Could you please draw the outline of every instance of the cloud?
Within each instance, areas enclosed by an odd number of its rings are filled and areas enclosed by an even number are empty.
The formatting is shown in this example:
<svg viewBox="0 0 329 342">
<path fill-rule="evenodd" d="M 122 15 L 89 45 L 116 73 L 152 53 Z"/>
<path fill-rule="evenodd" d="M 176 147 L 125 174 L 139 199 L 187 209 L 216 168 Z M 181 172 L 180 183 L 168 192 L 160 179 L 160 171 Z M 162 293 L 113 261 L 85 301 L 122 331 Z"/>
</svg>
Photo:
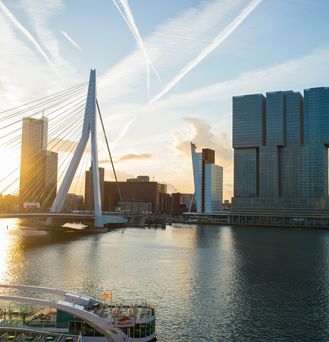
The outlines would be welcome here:
<svg viewBox="0 0 329 342">
<path fill-rule="evenodd" d="M 229 184 L 233 184 L 233 151 L 229 137 L 226 133 L 217 134 L 213 131 L 211 126 L 204 120 L 197 118 L 192 118 L 184 118 L 184 120 L 189 126 L 189 130 L 185 132 L 185 136 L 182 132 L 176 132 L 173 138 L 174 142 L 173 144 L 174 148 L 180 155 L 184 156 L 185 160 L 182 164 L 182 166 L 188 164 L 192 173 L 191 149 L 190 144 L 192 140 L 200 152 L 202 148 L 209 148 L 215 150 L 216 164 L 217 164 L 223 167 L 224 198 L 229 199 L 232 194 L 232 188 L 225 185 Z"/>
<path fill-rule="evenodd" d="M 319 84 L 327 84 L 329 75 L 329 71 L 323 68 L 329 58 L 329 47 L 322 47 L 311 52 L 307 55 L 278 64 L 269 66 L 262 69 L 251 70 L 243 73 L 237 78 L 215 83 L 198 89 L 180 94 L 175 94 L 156 103 L 157 107 L 166 108 L 193 107 L 214 101 L 218 102 L 223 101 L 232 101 L 232 96 L 256 93 L 264 93 L 267 91 L 282 90 L 282 85 L 284 84 L 285 89 L 293 89 L 295 90 L 315 86 L 319 86 Z"/>
<path fill-rule="evenodd" d="M 65 38 L 76 48 L 79 50 L 82 50 L 78 43 L 72 39 L 72 38 L 69 34 L 64 31 L 60 30 L 62 31 L 60 31 Z"/>
<path fill-rule="evenodd" d="M 35 52 L 35 48 L 22 36 L 17 34 L 15 26 L 11 24 L 0 9 L 0 45 L 7 47 L 1 51 L 1 64 L 0 68 L 1 76 L 1 84 L 0 101 L 2 110 L 21 105 L 35 99 L 44 97 L 75 85 L 81 83 L 82 79 L 72 68 L 60 67 L 52 60 L 51 65 L 39 57 Z M 11 65 L 16 67 L 7 67 Z"/>
<path fill-rule="evenodd" d="M 191 158 L 191 150 L 190 143 L 191 141 L 196 145 L 198 149 L 207 148 L 214 149 L 216 153 L 216 158 L 217 162 L 222 166 L 227 169 L 232 169 L 233 153 L 228 135 L 225 133 L 221 133 L 220 135 L 216 135 L 212 130 L 211 126 L 205 121 L 198 118 L 194 118 L 188 117 L 183 119 L 190 127 L 189 133 L 185 134 L 185 136 L 180 133 L 176 132 L 174 136 L 174 148 L 180 153 L 190 160 Z"/>
<path fill-rule="evenodd" d="M 134 37 L 137 44 L 142 52 L 144 56 L 147 68 L 147 87 L 149 98 L 150 96 L 150 68 L 151 68 L 161 83 L 161 77 L 151 61 L 144 44 L 143 39 L 142 39 L 136 24 L 128 2 L 127 0 L 113 0 L 113 2 L 120 14 L 127 24 L 130 31 Z"/>
<path fill-rule="evenodd" d="M 48 149 L 55 152 L 62 153 L 60 152 L 74 153 L 76 148 L 79 142 L 80 136 L 79 134 L 78 137 L 76 141 L 59 137 L 55 137 L 49 140 L 48 145 Z M 87 143 L 87 145 L 84 152 L 85 154 L 89 154 L 91 151 L 90 147 Z"/>
<path fill-rule="evenodd" d="M 143 154 L 137 154 L 129 153 L 131 154 L 127 154 L 119 158 L 118 161 L 119 162 L 134 160 L 143 160 L 152 159 L 152 155 L 150 154 L 145 153 Z"/>
<path fill-rule="evenodd" d="M 0 1 L 0 9 L 3 13 L 10 21 L 15 27 L 17 29 L 32 43 L 37 50 L 44 58 L 47 62 L 47 63 L 51 64 L 51 62 L 47 54 L 41 46 L 28 30 L 21 24 L 9 9 L 5 6 L 1 0 Z"/>
<path fill-rule="evenodd" d="M 130 154 L 126 154 L 121 157 L 117 158 L 114 162 L 115 163 L 123 162 L 133 160 L 148 160 L 153 158 L 153 156 L 152 155 L 147 153 L 138 154 L 132 153 L 128 153 Z M 110 160 L 108 157 L 107 159 L 103 159 L 99 160 L 99 164 L 110 164 Z"/>
<path fill-rule="evenodd" d="M 134 116 L 126 123 L 120 132 L 118 136 L 112 144 L 112 149 L 115 148 L 119 141 L 124 137 L 132 123 L 136 120 L 136 117 Z"/>
<path fill-rule="evenodd" d="M 48 147 L 50 151 L 51 150 L 55 152 L 67 152 L 72 153 L 76 148 L 78 143 L 79 142 L 68 139 L 66 139 L 58 137 L 53 137 L 55 138 L 50 139 L 48 143 Z"/>
<path fill-rule="evenodd" d="M 218 34 L 212 42 L 201 51 L 200 51 L 198 55 L 184 67 L 180 70 L 178 74 L 156 95 L 150 100 L 151 104 L 157 101 L 166 94 L 182 79 L 200 63 L 212 52 L 226 40 L 243 22 L 256 8 L 260 4 L 262 0 L 253 0 L 247 5 L 237 17 Z"/>
<path fill-rule="evenodd" d="M 74 67 L 63 57 L 60 51 L 59 43 L 53 30 L 49 26 L 50 19 L 65 8 L 63 0 L 20 0 L 21 5 L 28 16 L 38 38 L 46 49 L 51 57 L 52 63 L 57 73 L 64 71 L 67 74 L 73 74 L 76 72 Z"/>
<path fill-rule="evenodd" d="M 144 45 L 148 52 L 149 58 L 152 63 L 157 63 L 157 70 L 162 74 L 170 75 L 170 68 L 176 68 L 179 63 L 185 64 L 192 54 L 201 50 L 206 42 L 201 38 L 211 30 L 215 29 L 232 9 L 239 5 L 242 0 L 215 0 L 210 2 L 206 1 L 202 1 L 198 6 L 190 8 L 180 13 L 159 26 L 154 32 L 144 39 Z M 100 77 L 99 82 L 99 92 L 104 94 L 104 98 L 110 96 L 112 100 L 121 97 L 122 95 L 136 90 L 136 86 L 144 72 L 145 62 L 143 54 L 139 48 L 138 48 L 119 62 Z M 162 67 L 165 71 L 161 72 Z"/>
</svg>

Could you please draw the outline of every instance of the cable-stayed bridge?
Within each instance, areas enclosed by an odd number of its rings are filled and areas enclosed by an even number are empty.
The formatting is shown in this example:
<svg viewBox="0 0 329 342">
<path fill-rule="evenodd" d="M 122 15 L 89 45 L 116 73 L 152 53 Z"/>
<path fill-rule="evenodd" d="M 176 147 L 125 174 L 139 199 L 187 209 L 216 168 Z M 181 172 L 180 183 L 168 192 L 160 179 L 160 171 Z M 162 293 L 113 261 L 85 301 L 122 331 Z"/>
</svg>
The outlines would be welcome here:
<svg viewBox="0 0 329 342">
<path fill-rule="evenodd" d="M 1 210 L 0 217 L 47 218 L 46 222 L 50 226 L 53 218 L 82 219 L 94 219 L 94 226 L 100 228 L 107 224 L 128 222 L 123 216 L 103 214 L 102 205 L 102 191 L 100 187 L 99 158 L 99 135 L 97 131 L 97 114 L 98 112 L 104 136 L 103 146 L 108 152 L 108 157 L 112 164 L 114 177 L 117 181 L 114 167 L 96 94 L 96 71 L 91 69 L 89 82 L 78 85 L 69 89 L 23 105 L 0 112 L 0 156 L 3 160 L 0 172 L 0 194 L 16 196 L 18 203 L 15 209 Z M 89 165 L 91 174 L 92 210 L 85 212 L 70 210 L 72 206 L 67 203 L 69 193 L 82 194 L 84 189 L 86 172 Z"/>
</svg>

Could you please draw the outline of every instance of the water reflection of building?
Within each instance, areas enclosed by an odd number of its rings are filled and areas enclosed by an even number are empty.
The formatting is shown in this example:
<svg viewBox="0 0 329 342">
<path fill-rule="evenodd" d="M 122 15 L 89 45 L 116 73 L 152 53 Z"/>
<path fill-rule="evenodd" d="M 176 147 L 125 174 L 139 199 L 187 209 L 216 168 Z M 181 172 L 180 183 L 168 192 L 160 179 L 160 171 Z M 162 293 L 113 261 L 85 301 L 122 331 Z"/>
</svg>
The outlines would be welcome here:
<svg viewBox="0 0 329 342">
<path fill-rule="evenodd" d="M 215 165 L 215 151 L 207 148 L 202 149 L 201 153 L 196 152 L 196 147 L 192 142 L 191 145 L 192 159 L 195 191 L 196 205 L 197 213 L 214 213 L 222 210 L 223 192 L 223 169 L 221 166 Z"/>
<path fill-rule="evenodd" d="M 21 152 L 20 179 L 20 203 L 23 208 L 41 208 L 45 209 L 49 207 L 56 196 L 57 186 L 57 176 L 58 154 L 47 150 L 47 146 L 48 122 L 47 118 L 37 119 L 27 117 L 23 118 Z"/>
</svg>

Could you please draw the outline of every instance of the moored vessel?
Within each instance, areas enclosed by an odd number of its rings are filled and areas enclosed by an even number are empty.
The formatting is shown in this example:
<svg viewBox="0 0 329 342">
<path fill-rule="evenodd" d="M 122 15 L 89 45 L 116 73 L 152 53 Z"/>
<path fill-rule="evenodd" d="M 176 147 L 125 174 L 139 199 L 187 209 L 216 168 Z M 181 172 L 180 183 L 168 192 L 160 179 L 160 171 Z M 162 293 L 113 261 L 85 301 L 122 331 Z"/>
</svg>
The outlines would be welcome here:
<svg viewBox="0 0 329 342">
<path fill-rule="evenodd" d="M 0 287 L 24 292 L 24 296 L 10 295 L 0 295 L 0 340 L 25 341 L 79 341 L 83 342 L 96 341 L 116 341 L 147 342 L 156 341 L 155 328 L 155 309 L 150 303 L 116 303 L 112 301 L 111 294 L 105 294 L 101 300 L 88 296 L 59 289 L 22 285 L 10 285 L 0 284 Z"/>
</svg>

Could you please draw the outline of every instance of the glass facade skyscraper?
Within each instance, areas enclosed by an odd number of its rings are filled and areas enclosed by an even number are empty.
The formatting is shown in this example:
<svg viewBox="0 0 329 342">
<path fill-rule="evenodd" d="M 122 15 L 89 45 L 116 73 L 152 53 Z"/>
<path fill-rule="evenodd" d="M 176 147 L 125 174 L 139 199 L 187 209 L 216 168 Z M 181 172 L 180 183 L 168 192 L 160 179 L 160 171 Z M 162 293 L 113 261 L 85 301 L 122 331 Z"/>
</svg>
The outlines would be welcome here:
<svg viewBox="0 0 329 342">
<path fill-rule="evenodd" d="M 19 192 L 21 208 L 40 208 L 46 211 L 50 207 L 56 195 L 57 187 L 58 154 L 47 150 L 48 132 L 48 121 L 46 117 L 39 119 L 28 117 L 24 117 L 22 124 L 21 159 L 20 170 L 20 188 Z"/>
<path fill-rule="evenodd" d="M 196 205 L 197 213 L 204 213 L 211 214 L 216 213 L 222 210 L 223 194 L 223 169 L 221 166 L 215 165 L 215 151 L 208 149 L 203 149 L 201 153 L 196 152 L 196 146 L 191 142 L 192 161 L 194 180 Z"/>
<path fill-rule="evenodd" d="M 232 203 L 233 210 L 244 209 L 295 209 L 329 209 L 328 190 L 328 157 L 329 135 L 329 87 L 304 89 L 304 98 L 299 92 L 287 91 L 270 92 L 265 95 L 259 94 L 233 97 L 233 137 L 234 159 L 234 195 Z"/>
</svg>

